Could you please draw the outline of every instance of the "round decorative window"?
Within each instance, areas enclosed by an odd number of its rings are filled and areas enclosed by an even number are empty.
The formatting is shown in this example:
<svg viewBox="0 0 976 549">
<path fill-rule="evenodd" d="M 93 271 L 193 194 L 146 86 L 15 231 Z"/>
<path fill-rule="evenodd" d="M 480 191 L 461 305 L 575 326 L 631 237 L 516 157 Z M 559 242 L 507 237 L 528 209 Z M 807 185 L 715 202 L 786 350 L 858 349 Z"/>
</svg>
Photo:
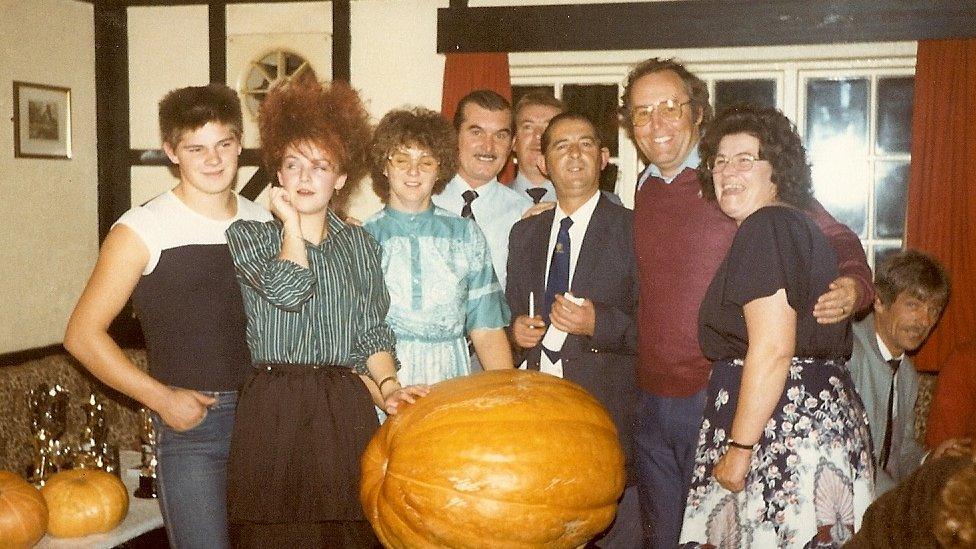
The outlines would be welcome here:
<svg viewBox="0 0 976 549">
<path fill-rule="evenodd" d="M 260 59 L 251 62 L 240 91 L 249 112 L 253 115 L 257 115 L 260 105 L 268 91 L 278 85 L 306 78 L 315 78 L 315 74 L 309 62 L 299 54 L 283 49 L 277 49 L 267 54 Z"/>
</svg>

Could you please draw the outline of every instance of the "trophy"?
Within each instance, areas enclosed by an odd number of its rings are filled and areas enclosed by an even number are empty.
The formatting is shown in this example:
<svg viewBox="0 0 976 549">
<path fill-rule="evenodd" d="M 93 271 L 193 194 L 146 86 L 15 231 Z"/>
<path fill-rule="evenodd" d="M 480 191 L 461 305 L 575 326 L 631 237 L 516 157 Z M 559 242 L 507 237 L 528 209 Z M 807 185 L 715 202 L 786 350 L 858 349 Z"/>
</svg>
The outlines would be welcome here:
<svg viewBox="0 0 976 549">
<path fill-rule="evenodd" d="M 140 418 L 141 464 L 140 468 L 139 485 L 133 496 L 140 498 L 157 498 L 156 481 L 156 473 L 157 461 L 155 453 L 156 442 L 156 433 L 152 421 L 150 412 L 144 408 L 140 408 L 139 412 Z"/>
<path fill-rule="evenodd" d="M 87 403 L 83 406 L 85 414 L 85 424 L 79 448 L 75 455 L 74 463 L 76 467 L 85 468 L 98 468 L 119 476 L 120 472 L 118 453 L 118 447 L 107 442 L 107 430 L 103 405 L 96 394 L 92 392 Z"/>
<path fill-rule="evenodd" d="M 49 386 L 42 384 L 28 392 L 27 398 L 33 437 L 34 459 L 29 476 L 29 481 L 38 486 L 43 486 L 50 475 L 59 470 L 67 468 L 70 464 L 70 449 L 67 444 L 62 444 L 61 438 L 66 428 L 69 393 L 59 385 Z"/>
</svg>

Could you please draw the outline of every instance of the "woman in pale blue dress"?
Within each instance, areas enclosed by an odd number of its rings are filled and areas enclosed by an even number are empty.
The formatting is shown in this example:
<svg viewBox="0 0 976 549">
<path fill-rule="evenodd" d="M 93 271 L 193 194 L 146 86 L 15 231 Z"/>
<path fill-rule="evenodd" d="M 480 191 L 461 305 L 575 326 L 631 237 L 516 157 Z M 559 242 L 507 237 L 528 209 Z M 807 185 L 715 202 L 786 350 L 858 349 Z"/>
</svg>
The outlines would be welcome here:
<svg viewBox="0 0 976 549">
<path fill-rule="evenodd" d="M 422 108 L 391 111 L 380 121 L 371 144 L 372 179 L 375 192 L 386 204 L 385 208 L 365 222 L 364 227 L 380 244 L 385 281 L 390 293 L 391 303 L 386 320 L 397 337 L 396 352 L 402 366 L 397 375 L 402 384 L 431 384 L 470 373 L 469 339 L 485 370 L 513 368 L 513 360 L 504 330 L 510 319 L 510 312 L 492 266 L 490 252 L 485 238 L 475 222 L 434 206 L 431 200 L 432 193 L 441 191 L 454 173 L 456 150 L 453 128 L 438 113 Z"/>
</svg>

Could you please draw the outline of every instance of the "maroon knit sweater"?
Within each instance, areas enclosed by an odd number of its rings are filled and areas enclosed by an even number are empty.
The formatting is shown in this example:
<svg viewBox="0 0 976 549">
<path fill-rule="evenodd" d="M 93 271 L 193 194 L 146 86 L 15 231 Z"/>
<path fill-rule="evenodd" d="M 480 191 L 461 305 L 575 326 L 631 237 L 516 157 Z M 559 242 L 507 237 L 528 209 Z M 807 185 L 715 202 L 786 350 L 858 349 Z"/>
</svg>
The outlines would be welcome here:
<svg viewBox="0 0 976 549">
<path fill-rule="evenodd" d="M 700 350 L 698 339 L 698 312 L 703 297 L 721 262 L 729 250 L 736 228 L 735 222 L 720 211 L 715 201 L 704 200 L 700 194 L 700 185 L 696 170 L 687 167 L 669 185 L 656 177 L 649 177 L 635 195 L 634 237 L 638 268 L 640 295 L 638 315 L 638 384 L 643 390 L 656 395 L 684 398 L 697 392 L 707 384 L 711 366 Z"/>
<path fill-rule="evenodd" d="M 694 169 L 686 168 L 668 185 L 659 177 L 649 177 L 635 195 L 634 238 L 639 271 L 640 297 L 638 316 L 638 384 L 643 390 L 656 395 L 672 397 L 687 397 L 707 386 L 711 366 L 700 350 L 698 338 L 698 314 L 703 297 L 720 264 L 727 254 L 737 228 L 733 220 L 722 213 L 715 201 L 707 201 L 701 197 L 698 175 Z M 856 278 L 862 290 L 857 309 L 862 310 L 874 300 L 871 273 L 858 237 L 845 226 L 836 221 L 816 200 L 806 212 L 822 230 L 837 255 L 840 275 Z"/>
</svg>

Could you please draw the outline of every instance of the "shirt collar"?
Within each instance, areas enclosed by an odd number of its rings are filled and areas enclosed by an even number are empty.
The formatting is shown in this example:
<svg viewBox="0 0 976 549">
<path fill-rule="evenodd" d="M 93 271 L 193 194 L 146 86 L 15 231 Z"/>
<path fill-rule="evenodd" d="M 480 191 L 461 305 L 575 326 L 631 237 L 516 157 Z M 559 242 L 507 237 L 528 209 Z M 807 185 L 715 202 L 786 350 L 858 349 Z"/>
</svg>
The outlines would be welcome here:
<svg viewBox="0 0 976 549">
<path fill-rule="evenodd" d="M 459 197 L 465 190 L 472 190 L 478 193 L 479 197 L 483 197 L 490 194 L 494 191 L 495 187 L 500 184 L 497 179 L 497 177 L 492 179 L 487 183 L 476 188 L 471 187 L 469 183 L 464 178 L 457 173 L 453 179 L 458 183 Z"/>
<path fill-rule="evenodd" d="M 429 217 L 433 215 L 434 209 L 433 203 L 431 202 L 426 210 L 418 212 L 409 212 L 398 210 L 387 204 L 384 208 L 384 212 L 395 219 L 400 220 L 412 220 L 424 217 Z"/>
<path fill-rule="evenodd" d="M 904 353 L 898 357 L 894 357 L 893 355 L 887 347 L 884 342 L 880 335 L 875 330 L 875 334 L 877 341 L 879 350 L 880 350 L 882 357 L 886 362 L 896 358 L 900 360 L 904 358 Z"/>
<path fill-rule="evenodd" d="M 679 167 L 679 168 L 673 177 L 667 178 L 663 177 L 659 168 L 653 164 L 649 164 L 642 173 L 638 181 L 638 188 L 651 176 L 657 177 L 664 180 L 665 183 L 669 184 L 683 171 L 687 168 L 697 169 L 700 163 L 700 156 L 698 150 L 697 143 Z"/>
<path fill-rule="evenodd" d="M 561 205 L 557 202 L 556 210 L 554 220 L 554 225 L 558 224 L 564 217 L 570 217 L 573 221 L 573 227 L 584 227 L 588 225 L 590 219 L 601 196 L 599 189 L 596 193 L 575 211 L 572 215 L 568 215 L 562 210 Z"/>
</svg>

